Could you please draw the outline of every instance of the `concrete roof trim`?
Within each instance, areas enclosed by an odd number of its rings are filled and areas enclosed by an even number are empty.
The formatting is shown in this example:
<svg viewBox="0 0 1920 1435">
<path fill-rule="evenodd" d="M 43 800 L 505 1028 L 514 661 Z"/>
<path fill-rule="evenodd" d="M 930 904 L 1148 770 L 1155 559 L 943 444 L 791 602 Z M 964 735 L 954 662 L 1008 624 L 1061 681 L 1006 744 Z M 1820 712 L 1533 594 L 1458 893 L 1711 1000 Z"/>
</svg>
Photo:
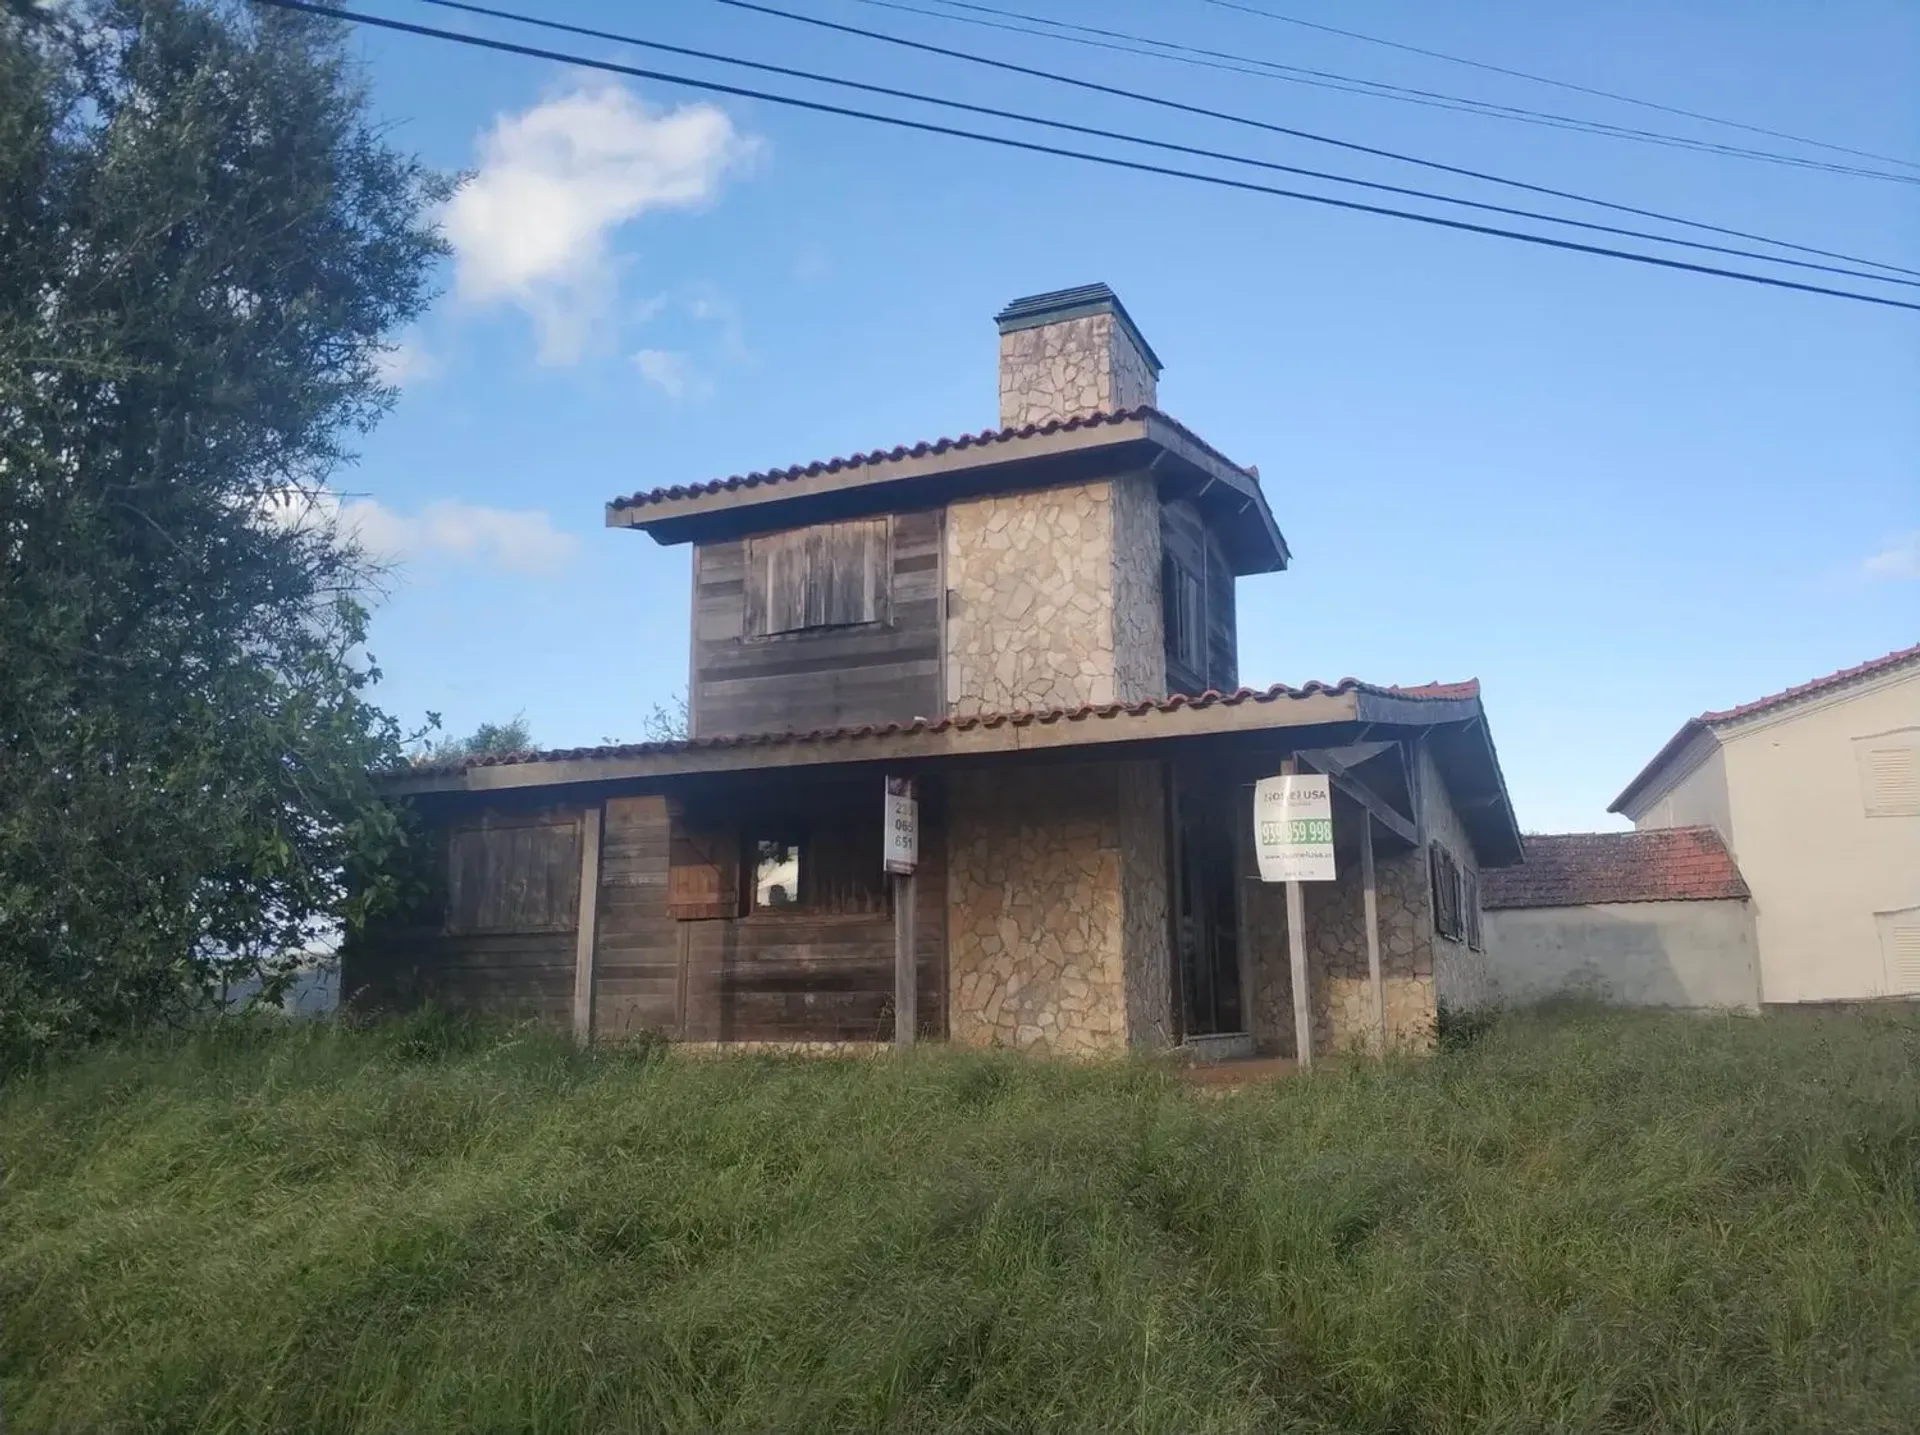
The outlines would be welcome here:
<svg viewBox="0 0 1920 1435">
<path fill-rule="evenodd" d="M 1728 709 L 1706 712 L 1685 722 L 1608 806 L 1609 813 L 1623 813 L 1663 776 L 1665 771 L 1702 733 L 1717 733 L 1762 717 L 1777 715 L 1786 709 L 1888 676 L 1909 666 L 1920 666 L 1920 645 L 1915 645 Z"/>
</svg>

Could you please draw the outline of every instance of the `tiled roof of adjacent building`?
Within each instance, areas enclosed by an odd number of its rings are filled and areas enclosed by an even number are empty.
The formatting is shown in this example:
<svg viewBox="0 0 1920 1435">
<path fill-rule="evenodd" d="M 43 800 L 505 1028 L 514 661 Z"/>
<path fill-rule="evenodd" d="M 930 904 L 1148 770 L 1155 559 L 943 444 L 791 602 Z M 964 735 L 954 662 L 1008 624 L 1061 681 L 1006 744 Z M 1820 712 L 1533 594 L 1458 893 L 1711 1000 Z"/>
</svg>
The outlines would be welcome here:
<svg viewBox="0 0 1920 1435">
<path fill-rule="evenodd" d="M 1920 664 L 1920 643 L 1731 708 L 1706 712 L 1688 720 L 1628 784 L 1610 806 L 1609 812 L 1618 812 L 1698 735 L 1715 727 L 1764 714 L 1912 664 Z"/>
<path fill-rule="evenodd" d="M 446 762 L 422 762 L 408 770 L 413 773 L 458 772 L 478 767 L 602 758 L 610 759 L 706 749 L 855 741 L 892 734 L 964 731 L 1010 725 L 1074 723 L 1176 712 L 1182 709 L 1274 702 L 1326 694 L 1361 692 L 1386 697 L 1436 702 L 1470 702 L 1480 698 L 1479 681 L 1383 687 L 1347 677 L 1334 684 L 1312 681 L 1298 688 L 1279 683 L 1265 689 L 1241 688 L 1229 693 L 1176 694 L 1157 700 L 995 713 L 794 731 L 712 736 L 671 741 L 479 755 Z"/>
<path fill-rule="evenodd" d="M 1703 713 L 1698 722 L 1712 724 L 1732 721 L 1760 714 L 1806 698 L 1812 697 L 1858 680 L 1879 675 L 1911 662 L 1920 662 L 1920 643 L 1870 661 L 1823 676 L 1765 697 L 1726 710 Z"/>
<path fill-rule="evenodd" d="M 1481 873 L 1481 902 L 1485 909 L 1556 907 L 1595 904 L 1747 898 L 1749 891 L 1730 854 L 1712 827 L 1688 827 L 1613 833 L 1583 833 L 1525 836 L 1523 863 Z"/>
<path fill-rule="evenodd" d="M 706 494 L 781 483 L 818 475 L 945 452 L 992 445 L 1061 432 L 1068 432 L 1148 418 L 1164 423 L 1219 462 L 1257 480 L 1257 473 L 1232 461 L 1179 422 L 1158 409 L 1144 406 L 1014 427 L 1008 427 L 865 452 L 787 467 L 736 475 L 693 484 L 659 487 L 613 499 L 607 506 L 612 512 Z"/>
</svg>

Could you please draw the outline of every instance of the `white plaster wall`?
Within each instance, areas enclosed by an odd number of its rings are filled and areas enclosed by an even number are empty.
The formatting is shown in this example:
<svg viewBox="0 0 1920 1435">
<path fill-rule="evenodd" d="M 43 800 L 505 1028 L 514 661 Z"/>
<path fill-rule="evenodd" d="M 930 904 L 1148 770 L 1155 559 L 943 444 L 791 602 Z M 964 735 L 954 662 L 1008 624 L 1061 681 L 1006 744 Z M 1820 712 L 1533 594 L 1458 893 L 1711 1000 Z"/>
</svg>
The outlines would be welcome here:
<svg viewBox="0 0 1920 1435">
<path fill-rule="evenodd" d="M 1874 914 L 1920 906 L 1920 817 L 1869 817 L 1854 740 L 1920 728 L 1920 668 L 1908 671 L 1721 732 L 1733 828 L 1728 843 L 1752 893 L 1764 1002 L 1855 1000 L 1890 994 L 1893 987 Z"/>
<path fill-rule="evenodd" d="M 1753 915 L 1746 900 L 1730 900 L 1623 903 L 1488 911 L 1483 918 L 1492 997 L 1501 1004 L 1523 1004 L 1561 995 L 1587 996 L 1627 1006 L 1754 1010 L 1760 999 Z"/>
<path fill-rule="evenodd" d="M 1634 819 L 1636 829 L 1662 829 L 1686 826 L 1710 826 L 1716 831 L 1732 851 L 1733 847 L 1733 824 L 1725 754 L 1717 737 L 1705 732 L 1695 740 L 1695 748 L 1681 756 L 1681 775 Z"/>
</svg>

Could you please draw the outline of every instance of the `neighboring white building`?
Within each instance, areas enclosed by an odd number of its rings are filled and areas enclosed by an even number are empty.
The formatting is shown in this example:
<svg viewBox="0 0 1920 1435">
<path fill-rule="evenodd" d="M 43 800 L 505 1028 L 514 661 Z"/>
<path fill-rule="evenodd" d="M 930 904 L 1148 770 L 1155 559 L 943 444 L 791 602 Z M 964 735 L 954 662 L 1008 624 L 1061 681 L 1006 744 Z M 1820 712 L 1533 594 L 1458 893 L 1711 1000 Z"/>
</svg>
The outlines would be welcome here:
<svg viewBox="0 0 1920 1435">
<path fill-rule="evenodd" d="M 1644 830 L 1707 825 L 1719 833 L 1750 889 L 1759 963 L 1759 997 L 1767 1004 L 1920 996 L 1920 650 L 1919 645 L 1760 700 L 1689 720 L 1610 806 Z"/>
</svg>

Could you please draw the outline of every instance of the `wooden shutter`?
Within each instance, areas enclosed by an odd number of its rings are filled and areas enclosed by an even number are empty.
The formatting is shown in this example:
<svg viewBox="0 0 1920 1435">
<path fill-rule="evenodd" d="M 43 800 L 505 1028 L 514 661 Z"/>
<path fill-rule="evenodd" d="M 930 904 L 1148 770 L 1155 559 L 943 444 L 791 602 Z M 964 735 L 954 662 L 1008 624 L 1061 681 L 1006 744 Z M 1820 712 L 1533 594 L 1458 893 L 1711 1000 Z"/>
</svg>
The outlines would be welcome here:
<svg viewBox="0 0 1920 1435">
<path fill-rule="evenodd" d="M 716 820 L 703 820 L 675 809 L 670 818 L 668 914 L 676 920 L 706 920 L 739 916 L 739 834 L 731 826 Z"/>
<path fill-rule="evenodd" d="M 1429 846 L 1430 867 L 1435 930 L 1440 936 L 1459 941 L 1463 933 L 1461 915 L 1462 893 L 1459 869 L 1450 851 L 1437 842 Z"/>
<path fill-rule="evenodd" d="M 498 934 L 573 931 L 578 921 L 582 827 L 578 815 L 561 819 L 488 822 L 449 833 L 447 930 L 451 934 Z"/>
<path fill-rule="evenodd" d="M 891 563 L 890 520 L 885 517 L 819 526 L 753 538 L 748 543 L 746 610 L 746 632 L 751 636 L 767 636 L 810 629 L 851 626 L 887 621 Z"/>
</svg>

